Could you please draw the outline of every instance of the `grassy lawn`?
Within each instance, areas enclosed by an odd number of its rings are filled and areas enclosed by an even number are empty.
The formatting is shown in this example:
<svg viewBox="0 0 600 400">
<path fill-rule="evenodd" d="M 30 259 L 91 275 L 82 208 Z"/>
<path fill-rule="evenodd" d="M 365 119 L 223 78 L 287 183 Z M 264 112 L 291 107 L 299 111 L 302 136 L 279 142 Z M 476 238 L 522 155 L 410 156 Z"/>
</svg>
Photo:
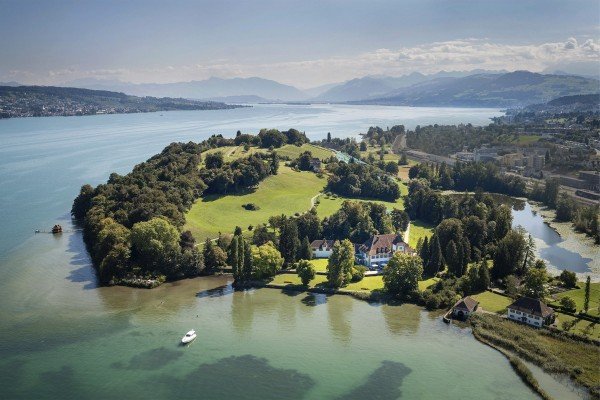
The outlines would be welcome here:
<svg viewBox="0 0 600 400">
<path fill-rule="evenodd" d="M 517 141 L 516 142 L 520 145 L 524 145 L 532 143 L 534 143 L 540 140 L 541 136 L 535 135 L 520 135 Z"/>
<path fill-rule="evenodd" d="M 294 159 L 298 158 L 300 154 L 306 151 L 310 151 L 314 157 L 318 158 L 322 160 L 331 157 L 334 153 L 330 150 L 310 144 L 303 144 L 302 146 L 290 145 L 285 145 L 280 148 L 275 149 L 278 155 Z"/>
<path fill-rule="evenodd" d="M 414 249 L 416 249 L 419 238 L 432 237 L 434 227 L 426 223 L 416 220 L 411 222 L 409 236 L 409 245 Z"/>
<path fill-rule="evenodd" d="M 206 237 L 214 238 L 218 236 L 219 231 L 226 233 L 232 232 L 237 225 L 246 230 L 249 225 L 256 225 L 267 222 L 269 217 L 281 214 L 292 215 L 297 212 L 306 212 L 310 207 L 310 199 L 322 190 L 326 183 L 326 179 L 321 179 L 311 172 L 296 172 L 282 165 L 278 175 L 268 177 L 261 183 L 256 191 L 244 195 L 207 196 L 198 200 L 186 215 L 186 225 L 184 229 L 191 230 L 197 241 L 203 241 Z M 248 211 L 242 208 L 242 204 L 254 203 L 261 208 L 256 211 Z"/>
<path fill-rule="evenodd" d="M 471 297 L 480 302 L 479 306 L 483 309 L 490 312 L 501 313 L 505 312 L 506 308 L 512 303 L 511 299 L 507 297 L 487 291 L 472 296 Z"/>
<path fill-rule="evenodd" d="M 591 337 L 596 339 L 600 339 L 600 326 L 597 326 L 595 323 L 580 319 L 558 312 L 557 311 L 556 316 L 558 320 L 557 327 L 562 330 L 562 321 L 569 321 L 578 320 L 575 324 L 569 331 L 569 332 Z"/>
<path fill-rule="evenodd" d="M 223 153 L 225 163 L 226 162 L 230 162 L 236 159 L 248 156 L 255 153 L 265 153 L 269 150 L 256 147 L 250 147 L 248 151 L 244 151 L 244 146 L 226 146 L 224 147 L 216 148 L 207 150 L 202 153 L 203 156 L 214 153 L 221 152 Z M 200 165 L 203 166 L 203 161 Z"/>
<path fill-rule="evenodd" d="M 421 281 L 418 282 L 418 286 L 420 291 L 423 291 L 429 287 L 433 285 L 438 281 L 439 281 L 439 278 L 429 278 L 429 279 Z"/>
<path fill-rule="evenodd" d="M 326 258 L 322 258 L 318 259 L 314 259 L 310 260 L 311 264 L 313 264 L 315 271 L 320 272 L 326 272 L 326 268 L 328 263 L 328 259 Z"/>
<path fill-rule="evenodd" d="M 317 206 L 317 211 L 320 218 L 329 217 L 337 211 L 345 200 L 360 201 L 365 201 L 383 204 L 390 210 L 394 208 L 404 210 L 404 203 L 402 197 L 398 199 L 394 202 L 373 199 L 351 198 L 343 197 L 336 195 L 329 196 L 324 194 L 318 197 L 319 203 Z M 408 192 L 408 188 L 404 182 L 397 182 L 400 186 L 402 196 L 406 195 Z"/>
<path fill-rule="evenodd" d="M 378 289 L 383 289 L 384 284 L 381 275 L 375 276 L 366 276 L 359 282 L 351 283 L 341 289 L 355 291 L 370 291 Z M 296 274 L 288 273 L 276 275 L 270 283 L 282 285 L 289 284 L 298 285 L 302 283 Z M 310 282 L 309 286 L 314 287 L 319 284 L 327 282 L 327 277 L 324 275 L 316 275 L 315 279 Z M 419 289 L 423 290 L 436 282 L 438 278 L 433 278 L 419 282 Z"/>
<path fill-rule="evenodd" d="M 571 297 L 575 302 L 577 306 L 577 311 L 583 310 L 584 299 L 585 293 L 585 282 L 578 282 L 579 289 L 575 289 L 564 292 L 556 295 L 556 301 L 551 303 L 554 304 L 559 305 L 560 299 L 566 296 Z M 591 315 L 598 316 L 599 314 L 598 310 L 599 306 L 600 296 L 600 283 L 591 283 L 590 288 L 590 294 L 589 309 L 588 313 Z"/>
</svg>

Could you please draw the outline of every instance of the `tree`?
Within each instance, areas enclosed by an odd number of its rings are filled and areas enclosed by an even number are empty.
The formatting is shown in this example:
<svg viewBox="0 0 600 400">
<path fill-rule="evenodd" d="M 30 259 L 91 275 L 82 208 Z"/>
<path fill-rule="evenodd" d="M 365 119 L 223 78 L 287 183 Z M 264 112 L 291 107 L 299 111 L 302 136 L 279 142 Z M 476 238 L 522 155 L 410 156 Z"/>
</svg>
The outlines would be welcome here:
<svg viewBox="0 0 600 400">
<path fill-rule="evenodd" d="M 270 241 L 274 243 L 276 242 L 276 237 L 275 233 L 269 231 L 268 227 L 265 224 L 257 226 L 254 230 L 252 244 L 259 246 L 264 244 Z"/>
<path fill-rule="evenodd" d="M 277 175 L 279 166 L 279 159 L 278 155 L 274 150 L 271 155 L 270 164 L 271 173 L 274 175 Z"/>
<path fill-rule="evenodd" d="M 256 279 L 265 279 L 274 276 L 281 268 L 284 262 L 284 259 L 279 251 L 275 248 L 274 244 L 270 242 L 260 246 L 252 246 L 252 252 L 253 274 Z"/>
<path fill-rule="evenodd" d="M 329 143 L 331 142 L 332 136 L 331 138 L 331 133 L 329 132 L 327 133 L 327 137 L 326 141 Z"/>
<path fill-rule="evenodd" d="M 383 275 L 384 289 L 391 295 L 397 298 L 405 298 L 418 291 L 418 281 L 422 278 L 423 268 L 421 259 L 418 257 L 399 252 L 396 252 L 392 257 L 384 268 Z"/>
<path fill-rule="evenodd" d="M 569 296 L 565 296 L 561 298 L 560 303 L 562 308 L 567 311 L 571 312 L 575 312 L 576 310 L 576 304 L 574 300 L 570 297 Z"/>
<path fill-rule="evenodd" d="M 429 250 L 429 258 L 426 265 L 426 276 L 435 276 L 439 271 L 443 269 L 443 257 L 441 248 L 438 237 L 435 233 L 429 242 L 430 249 Z"/>
<path fill-rule="evenodd" d="M 299 246 L 298 259 L 301 260 L 308 260 L 312 259 L 312 249 L 309 242 L 308 237 L 305 236 L 301 243 L 300 248 Z"/>
<path fill-rule="evenodd" d="M 204 264 L 206 268 L 209 272 L 216 272 L 221 270 L 227 263 L 227 256 L 225 252 L 219 247 L 213 244 L 211 239 L 207 238 L 203 250 Z"/>
<path fill-rule="evenodd" d="M 396 232 L 403 232 L 407 229 L 410 222 L 410 219 L 408 215 L 405 211 L 394 208 L 390 213 L 392 224 Z"/>
<path fill-rule="evenodd" d="M 253 259 L 251 247 L 250 243 L 244 239 L 244 248 L 243 271 L 243 275 L 245 280 L 251 280 L 253 273 Z"/>
<path fill-rule="evenodd" d="M 188 230 L 181 233 L 179 242 L 182 249 L 183 250 L 190 250 L 194 249 L 195 245 L 195 239 L 192 234 L 191 231 Z"/>
<path fill-rule="evenodd" d="M 490 284 L 490 276 L 489 269 L 487 264 L 487 260 L 483 259 L 480 263 L 478 269 L 478 279 L 477 284 L 476 286 L 478 291 L 486 291 Z"/>
<path fill-rule="evenodd" d="M 590 296 L 590 292 L 591 280 L 589 274 L 586 279 L 584 297 L 584 302 L 583 309 L 585 313 L 587 313 L 589 309 Z"/>
<path fill-rule="evenodd" d="M 341 242 L 336 241 L 333 247 L 332 254 L 328 260 L 327 271 L 327 277 L 329 284 L 333 287 L 338 288 L 350 283 L 352 276 L 352 268 L 354 264 L 355 255 L 354 252 L 354 245 L 348 240 L 346 239 Z"/>
<path fill-rule="evenodd" d="M 402 152 L 401 156 L 399 160 L 398 164 L 404 166 L 404 165 L 408 165 L 408 162 L 407 157 L 405 152 Z"/>
<path fill-rule="evenodd" d="M 524 260 L 521 268 L 517 272 L 521 274 L 525 273 L 529 268 L 533 267 L 535 260 L 535 250 L 536 246 L 533 238 L 529 233 L 526 240 L 524 251 Z"/>
<path fill-rule="evenodd" d="M 308 171 L 312 170 L 311 159 L 312 161 L 312 154 L 310 151 L 306 151 L 302 153 L 298 156 L 297 162 L 297 166 L 299 170 L 304 171 Z"/>
<path fill-rule="evenodd" d="M 296 266 L 296 271 L 298 276 L 301 280 L 303 285 L 308 286 L 309 282 L 314 279 L 316 274 L 314 266 L 309 261 L 305 260 L 300 260 Z"/>
<path fill-rule="evenodd" d="M 300 242 L 298 236 L 298 230 L 296 222 L 293 218 L 286 218 L 281 227 L 279 239 L 279 250 L 285 261 L 285 265 L 291 265 L 296 261 Z"/>
<path fill-rule="evenodd" d="M 305 213 L 299 216 L 296 220 L 297 225 L 298 229 L 298 236 L 303 238 L 307 236 L 309 241 L 315 240 L 321 237 L 321 222 L 318 216 L 316 209 L 312 207 L 312 209 Z"/>
<path fill-rule="evenodd" d="M 87 184 L 81 187 L 79 194 L 74 201 L 72 206 L 71 213 L 75 219 L 82 221 L 88 211 L 92 206 L 92 200 L 94 196 L 94 190 L 92 186 Z"/>
<path fill-rule="evenodd" d="M 517 278 L 513 275 L 509 275 L 505 277 L 504 282 L 505 282 L 506 294 L 511 297 L 514 298 L 517 296 L 518 292 L 518 284 L 519 282 Z"/>
<path fill-rule="evenodd" d="M 159 271 L 169 276 L 180 251 L 179 238 L 179 233 L 176 227 L 166 220 L 161 218 L 153 218 L 151 220 L 134 224 L 131 231 L 132 257 L 142 265 L 147 266 L 146 270 L 150 272 Z"/>
<path fill-rule="evenodd" d="M 419 254 L 424 264 L 427 265 L 428 262 L 430 258 L 430 249 L 429 240 L 427 236 L 426 235 L 421 246 Z"/>
<path fill-rule="evenodd" d="M 205 168 L 210 169 L 215 169 L 220 168 L 224 165 L 224 160 L 223 153 L 219 151 L 218 152 L 206 154 L 205 159 Z"/>
<path fill-rule="evenodd" d="M 576 273 L 571 271 L 565 270 L 563 270 L 560 275 L 559 278 L 563 284 L 566 288 L 572 288 L 576 287 L 577 283 L 577 278 Z"/>
<path fill-rule="evenodd" d="M 534 298 L 543 299 L 546 293 L 545 285 L 547 281 L 547 275 L 545 270 L 534 268 L 530 268 L 525 275 L 524 284 L 524 288 L 527 295 Z"/>
<path fill-rule="evenodd" d="M 547 206 L 555 209 L 560 185 L 558 179 L 554 178 L 546 180 L 545 184 L 544 195 L 544 202 Z"/>
<path fill-rule="evenodd" d="M 510 230 L 506 236 L 499 241 L 493 258 L 494 262 L 494 266 L 492 270 L 492 275 L 494 279 L 503 278 L 508 275 L 513 274 L 522 266 L 526 244 L 522 232 L 514 230 Z"/>
<path fill-rule="evenodd" d="M 448 267 L 448 271 L 455 276 L 460 277 L 462 274 L 462 261 L 459 255 L 458 249 L 454 240 L 450 240 L 447 246 L 444 258 Z"/>
</svg>

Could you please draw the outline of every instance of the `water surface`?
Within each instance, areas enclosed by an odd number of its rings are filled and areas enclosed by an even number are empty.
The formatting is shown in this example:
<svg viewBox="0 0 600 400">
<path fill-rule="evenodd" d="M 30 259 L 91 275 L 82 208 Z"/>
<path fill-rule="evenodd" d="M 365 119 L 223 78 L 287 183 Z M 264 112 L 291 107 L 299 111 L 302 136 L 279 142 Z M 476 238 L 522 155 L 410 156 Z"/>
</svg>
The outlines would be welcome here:
<svg viewBox="0 0 600 400">
<path fill-rule="evenodd" d="M 373 125 L 456 123 L 486 124 L 499 110 L 352 106 L 264 106 L 232 110 L 175 112 L 142 114 L 0 120 L 0 367 L 2 398 L 76 399 L 85 398 L 202 398 L 319 399 L 325 398 L 516 399 L 535 398 L 500 354 L 474 340 L 469 331 L 443 324 L 438 316 L 409 305 L 399 307 L 372 305 L 348 297 L 283 293 L 269 289 L 233 293 L 226 278 L 214 277 L 182 281 L 149 290 L 118 287 L 99 288 L 79 231 L 59 235 L 33 234 L 35 228 L 48 228 L 57 222 L 72 230 L 68 210 L 82 183 L 103 183 L 111 172 L 125 173 L 172 141 L 201 140 L 216 132 L 231 136 L 238 129 L 248 133 L 266 127 L 303 129 L 312 138 L 355 135 Z M 200 334 L 190 347 L 179 347 L 179 338 L 192 327 Z"/>
</svg>

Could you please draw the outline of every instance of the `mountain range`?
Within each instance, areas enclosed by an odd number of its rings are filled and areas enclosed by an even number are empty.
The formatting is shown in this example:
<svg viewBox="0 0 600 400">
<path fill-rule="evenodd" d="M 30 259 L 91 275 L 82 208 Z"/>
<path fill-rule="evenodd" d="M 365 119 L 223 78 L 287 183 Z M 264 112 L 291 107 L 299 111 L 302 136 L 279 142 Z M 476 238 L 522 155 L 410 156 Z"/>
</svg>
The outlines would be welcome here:
<svg viewBox="0 0 600 400">
<path fill-rule="evenodd" d="M 170 97 L 240 103 L 285 102 L 319 102 L 418 106 L 510 107 L 517 107 L 546 102 L 557 97 L 600 92 L 600 81 L 594 78 L 557 72 L 550 74 L 533 73 L 528 71 L 496 71 L 475 70 L 471 71 L 443 71 L 435 74 L 427 75 L 416 72 L 397 77 L 378 75 L 364 77 L 303 90 L 271 80 L 256 77 L 227 79 L 214 77 L 204 80 L 170 83 L 144 83 L 138 84 L 114 80 L 88 79 L 66 82 L 63 86 L 116 91 L 138 96 Z"/>
</svg>

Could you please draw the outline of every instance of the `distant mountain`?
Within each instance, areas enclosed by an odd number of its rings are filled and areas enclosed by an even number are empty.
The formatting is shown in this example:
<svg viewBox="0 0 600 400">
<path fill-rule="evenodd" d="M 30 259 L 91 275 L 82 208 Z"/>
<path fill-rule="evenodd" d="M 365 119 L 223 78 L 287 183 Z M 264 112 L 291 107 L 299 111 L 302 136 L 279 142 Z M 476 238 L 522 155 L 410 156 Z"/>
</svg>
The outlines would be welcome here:
<svg viewBox="0 0 600 400">
<path fill-rule="evenodd" d="M 116 90 L 129 94 L 139 96 L 170 97 L 194 99 L 205 99 L 222 98 L 230 96 L 255 96 L 272 101 L 295 101 L 307 99 L 307 95 L 295 87 L 279 83 L 275 81 L 256 77 L 248 78 L 237 78 L 225 79 L 212 77 L 206 80 L 160 84 L 154 83 L 147 83 L 137 84 L 121 81 L 92 79 L 78 80 L 65 83 L 66 86 L 105 90 Z"/>
<path fill-rule="evenodd" d="M 337 86 L 341 85 L 345 82 L 338 82 L 336 83 L 332 83 L 326 84 L 311 88 L 302 90 L 304 93 L 311 98 L 314 98 L 324 93 L 330 89 Z"/>
<path fill-rule="evenodd" d="M 524 71 L 516 71 L 502 74 L 477 74 L 459 78 L 438 78 L 395 90 L 375 98 L 365 99 L 354 103 L 367 104 L 425 106 L 499 107 L 516 107 L 545 102 L 558 97 L 565 96 L 596 93 L 600 91 L 600 80 L 570 75 L 546 75 Z"/>
<path fill-rule="evenodd" d="M 13 81 L 9 81 L 11 82 L 0 82 L 0 86 L 5 86 L 12 87 L 21 86 L 21 84 L 17 82 Z"/>
<path fill-rule="evenodd" d="M 416 72 L 398 77 L 394 77 L 381 75 L 368 76 L 351 80 L 335 86 L 312 99 L 312 101 L 337 102 L 343 102 L 361 100 L 367 100 L 373 98 L 381 97 L 395 90 L 416 84 L 440 78 L 451 77 L 463 77 L 469 75 L 481 73 L 500 73 L 504 71 L 490 71 L 476 70 L 474 71 L 442 71 L 435 74 L 427 75 Z"/>
<path fill-rule="evenodd" d="M 529 105 L 521 110 L 525 113 L 532 112 L 537 114 L 539 113 L 550 114 L 575 112 L 582 113 L 588 112 L 599 113 L 600 111 L 600 93 L 596 93 L 592 94 L 582 95 L 565 96 L 554 99 L 546 103 Z"/>
<path fill-rule="evenodd" d="M 271 101 L 260 96 L 252 95 L 240 95 L 238 96 L 232 96 L 216 97 L 208 99 L 212 101 L 228 103 L 249 103 L 247 104 L 256 103 L 266 103 Z"/>
<path fill-rule="evenodd" d="M 207 110 L 237 108 L 223 103 L 170 98 L 138 97 L 110 91 L 46 86 L 0 86 L 0 118 L 52 116 L 70 116 L 104 114 L 129 113 L 177 110 Z"/>
</svg>

